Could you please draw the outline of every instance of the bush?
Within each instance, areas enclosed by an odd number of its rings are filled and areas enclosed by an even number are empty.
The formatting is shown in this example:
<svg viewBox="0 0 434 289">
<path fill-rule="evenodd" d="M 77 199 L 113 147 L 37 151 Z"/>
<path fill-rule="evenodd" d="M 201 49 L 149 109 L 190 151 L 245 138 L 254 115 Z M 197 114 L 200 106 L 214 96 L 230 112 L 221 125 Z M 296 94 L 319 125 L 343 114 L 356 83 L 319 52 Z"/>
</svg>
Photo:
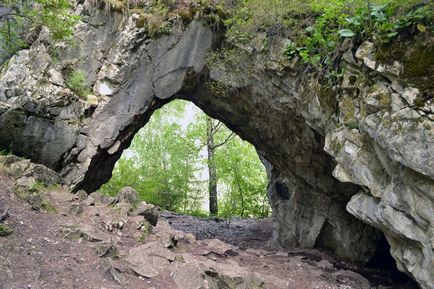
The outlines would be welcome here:
<svg viewBox="0 0 434 289">
<path fill-rule="evenodd" d="M 79 96 L 79 97 L 84 98 L 89 94 L 90 94 L 90 90 L 86 82 L 86 80 L 85 73 L 81 70 L 75 70 L 70 73 L 70 74 L 67 80 L 66 81 L 66 86 Z"/>
</svg>

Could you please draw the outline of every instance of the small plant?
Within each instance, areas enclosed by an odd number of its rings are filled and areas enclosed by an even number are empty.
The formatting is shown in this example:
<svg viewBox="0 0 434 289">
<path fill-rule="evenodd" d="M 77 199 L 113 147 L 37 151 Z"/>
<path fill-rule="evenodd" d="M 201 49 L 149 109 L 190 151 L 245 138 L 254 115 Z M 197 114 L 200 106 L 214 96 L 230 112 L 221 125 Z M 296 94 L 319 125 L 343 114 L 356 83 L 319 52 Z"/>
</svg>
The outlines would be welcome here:
<svg viewBox="0 0 434 289">
<path fill-rule="evenodd" d="M 205 218 L 209 216 L 209 213 L 200 209 L 196 209 L 191 211 L 190 211 L 186 214 L 193 216 L 203 218 Z"/>
<path fill-rule="evenodd" d="M 86 80 L 85 73 L 81 70 L 74 70 L 69 76 L 65 83 L 68 88 L 69 88 L 80 97 L 85 98 L 89 93 L 90 95 L 90 90 L 87 84 L 86 85 Z"/>
<path fill-rule="evenodd" d="M 28 189 L 28 191 L 32 193 L 36 193 L 39 192 L 45 188 L 45 185 L 43 183 L 36 181 L 31 184 L 31 185 Z"/>
<path fill-rule="evenodd" d="M 0 150 L 0 156 L 6 156 L 11 155 L 11 152 L 7 150 Z"/>
<path fill-rule="evenodd" d="M 415 30 L 422 33 L 428 30 L 432 25 L 432 20 L 434 13 L 430 4 L 420 6 L 416 9 L 412 8 L 415 6 L 400 7 L 396 1 L 390 0 L 381 5 L 369 4 L 357 4 L 351 9 L 346 6 L 346 1 L 331 1 L 327 5 L 319 1 L 314 1 L 315 5 L 312 5 L 312 10 L 321 13 L 315 19 L 314 23 L 306 28 L 303 33 L 299 33 L 295 38 L 294 42 L 290 43 L 284 51 L 284 55 L 291 58 L 297 55 L 307 64 L 321 72 L 323 74 L 327 75 L 336 70 L 339 62 L 339 50 L 343 43 L 348 39 L 358 42 L 365 40 L 374 41 L 381 44 L 388 43 L 394 38 L 398 36 L 403 29 L 410 27 L 415 27 Z"/>
<path fill-rule="evenodd" d="M 357 120 L 353 119 L 345 123 L 345 127 L 346 126 L 351 129 L 358 129 L 359 127 L 359 122 L 358 124 Z"/>
<path fill-rule="evenodd" d="M 13 229 L 8 226 L 4 224 L 0 224 L 0 236 L 3 237 L 10 235 L 13 233 Z"/>
<path fill-rule="evenodd" d="M 49 213 L 53 213 L 57 212 L 57 211 L 53 204 L 47 200 L 43 200 L 41 204 L 42 209 Z"/>
</svg>

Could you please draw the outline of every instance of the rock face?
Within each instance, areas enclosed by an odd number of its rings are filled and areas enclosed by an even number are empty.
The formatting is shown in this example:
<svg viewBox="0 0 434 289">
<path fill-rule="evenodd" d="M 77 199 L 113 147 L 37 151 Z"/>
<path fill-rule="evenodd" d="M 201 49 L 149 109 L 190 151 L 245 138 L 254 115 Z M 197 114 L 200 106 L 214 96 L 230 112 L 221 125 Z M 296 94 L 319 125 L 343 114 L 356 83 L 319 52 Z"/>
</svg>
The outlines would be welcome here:
<svg viewBox="0 0 434 289">
<path fill-rule="evenodd" d="M 412 59 L 388 57 L 391 63 L 377 61 L 375 47 L 370 42 L 358 47 L 350 47 L 344 58 L 347 68 L 340 90 L 329 92 L 308 76 L 301 77 L 305 68 L 296 57 L 291 62 L 281 57 L 285 39 L 274 39 L 269 50 L 244 63 L 242 69 L 231 71 L 218 63 L 206 65 L 206 56 L 220 40 L 220 36 L 205 24 L 196 20 L 186 26 L 175 25 L 170 34 L 151 39 L 143 28 L 137 28 L 132 18 L 127 19 L 120 14 L 95 11 L 83 4 L 77 9 L 83 16 L 84 23 L 77 27 L 76 35 L 79 40 L 76 47 L 53 46 L 45 30 L 29 50 L 20 51 L 0 73 L 0 146 L 57 170 L 75 190 L 83 189 L 90 193 L 109 179 L 114 165 L 139 129 L 146 124 L 153 111 L 175 98 L 183 98 L 194 102 L 208 114 L 221 120 L 242 137 L 255 145 L 267 168 L 270 180 L 269 195 L 274 214 L 276 239 L 284 246 L 323 247 L 348 260 L 367 261 L 375 250 L 375 243 L 383 232 L 391 246 L 391 253 L 401 270 L 408 273 L 425 289 L 433 285 L 434 175 L 434 105 L 432 99 L 432 87 L 414 81 L 407 69 Z M 93 94 L 82 99 L 64 84 L 73 70 L 82 70 Z M 218 93 L 207 85 L 216 81 L 225 85 L 225 91 Z M 409 49 L 421 54 L 416 41 Z M 425 71 L 433 71 L 432 66 L 426 66 Z M 433 83 L 432 74 L 426 81 Z"/>
</svg>

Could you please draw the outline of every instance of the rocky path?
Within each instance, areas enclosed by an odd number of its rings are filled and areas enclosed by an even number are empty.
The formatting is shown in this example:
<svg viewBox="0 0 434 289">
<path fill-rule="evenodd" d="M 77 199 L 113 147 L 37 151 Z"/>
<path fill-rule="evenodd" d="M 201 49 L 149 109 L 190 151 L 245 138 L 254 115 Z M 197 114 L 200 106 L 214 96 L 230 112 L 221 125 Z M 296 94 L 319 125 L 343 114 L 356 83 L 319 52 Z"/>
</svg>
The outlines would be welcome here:
<svg viewBox="0 0 434 289">
<path fill-rule="evenodd" d="M 225 242 L 236 246 L 243 250 L 250 248 L 253 249 L 276 250 L 276 246 L 272 244 L 272 235 L 273 227 L 271 218 L 259 219 L 247 219 L 235 218 L 227 220 L 216 218 L 200 218 L 166 211 L 159 213 L 161 217 L 167 220 L 174 229 L 194 234 L 198 240 L 216 238 Z"/>
<path fill-rule="evenodd" d="M 351 265 L 338 262 L 331 255 L 314 250 L 283 251 L 271 246 L 271 220 L 244 220 L 236 219 L 228 221 L 200 219 L 168 212 L 159 212 L 154 206 L 142 203 L 132 205 L 136 199 L 133 191 L 126 189 L 115 199 L 95 193 L 88 196 L 79 193 L 74 195 L 61 186 L 51 185 L 54 175 L 49 171 L 23 160 L 0 157 L 0 217 L 5 210 L 9 213 L 1 218 L 1 226 L 10 228 L 14 231 L 0 236 L 0 289 L 104 289 L 127 288 L 160 289 L 260 289 L 357 289 L 416 288 L 408 284 L 373 276 L 374 272 L 362 272 Z"/>
</svg>

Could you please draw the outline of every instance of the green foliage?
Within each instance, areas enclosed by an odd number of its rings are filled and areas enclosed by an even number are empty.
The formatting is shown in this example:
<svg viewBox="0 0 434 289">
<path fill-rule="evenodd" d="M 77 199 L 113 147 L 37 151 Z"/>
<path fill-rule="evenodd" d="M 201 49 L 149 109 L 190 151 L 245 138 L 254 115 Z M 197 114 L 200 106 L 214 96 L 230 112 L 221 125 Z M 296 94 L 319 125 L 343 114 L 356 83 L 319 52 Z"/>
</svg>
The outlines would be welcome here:
<svg viewBox="0 0 434 289">
<path fill-rule="evenodd" d="M 258 158 L 256 151 L 249 143 L 242 141 L 239 137 L 235 137 L 217 151 L 216 156 L 217 174 L 219 177 L 219 181 L 224 192 L 219 204 L 221 217 L 231 217 L 235 216 L 248 217 L 267 217 L 270 213 L 270 209 L 267 197 L 266 190 L 268 182 L 264 169 Z M 226 134 L 223 130 L 220 134 Z"/>
<path fill-rule="evenodd" d="M 130 149 L 130 154 L 120 159 L 114 170 L 112 180 L 101 188 L 103 193 L 115 194 L 123 187 L 127 185 L 131 186 L 139 192 L 140 198 L 167 209 L 186 212 L 196 210 L 201 197 L 194 174 L 198 170 L 196 162 L 199 152 L 194 138 L 188 137 L 189 131 L 178 124 L 179 118 L 183 111 L 185 104 L 179 101 L 170 106 L 166 106 L 155 112 L 151 120 L 135 137 Z"/>
<path fill-rule="evenodd" d="M 86 79 L 84 71 L 80 70 L 73 70 L 69 75 L 65 83 L 68 88 L 69 88 L 79 96 L 79 97 L 84 98 L 89 94 L 90 94 L 90 90 L 86 82 Z"/>
<path fill-rule="evenodd" d="M 434 14 L 432 9 L 434 5 L 424 5 L 417 8 L 409 4 L 414 4 L 422 1 L 413 1 L 404 5 L 398 1 L 391 0 L 387 1 L 373 1 L 369 2 L 363 1 L 334 0 L 323 3 L 322 1 L 312 1 L 311 8 L 314 12 L 321 13 L 314 19 L 314 23 L 298 33 L 295 37 L 295 44 L 290 44 L 284 52 L 286 56 L 292 57 L 298 54 L 304 62 L 321 69 L 332 70 L 337 62 L 339 50 L 345 39 L 354 39 L 358 41 L 365 40 L 370 40 L 379 43 L 388 43 L 404 29 L 411 26 L 416 26 L 420 32 L 425 32 L 428 27 L 432 27 L 432 22 Z"/>
<path fill-rule="evenodd" d="M 45 185 L 42 183 L 38 181 L 36 181 L 32 183 L 28 189 L 28 191 L 32 193 L 36 193 L 39 192 L 45 188 Z"/>
<path fill-rule="evenodd" d="M 3 237 L 7 236 L 13 233 L 13 229 L 8 226 L 4 224 L 0 224 L 0 236 Z"/>
<path fill-rule="evenodd" d="M 191 123 L 182 125 L 180 124 L 185 114 L 186 108 L 186 101 L 174 101 L 154 113 L 152 117 L 145 127 L 136 134 L 130 148 L 116 164 L 111 180 L 100 189 L 101 192 L 115 196 L 119 190 L 125 186 L 130 186 L 139 192 L 140 199 L 160 206 L 167 209 L 202 217 L 208 214 L 203 211 L 204 200 L 207 196 L 207 176 L 206 171 L 207 163 L 206 152 L 206 115 L 196 110 Z M 269 212 L 266 196 L 266 175 L 264 169 L 253 147 L 249 144 L 236 137 L 215 150 L 221 211 L 223 216 L 268 216 Z M 215 144 L 223 143 L 231 133 L 225 126 L 221 125 L 215 135 Z"/>
<path fill-rule="evenodd" d="M 284 29 L 289 27 L 294 24 L 297 20 L 290 16 L 296 14 L 303 14 L 307 7 L 306 1 L 296 0 L 240 0 L 235 2 L 234 7 L 229 7 L 229 17 L 224 22 L 228 29 L 227 34 L 228 38 L 231 39 L 242 42 L 246 42 L 252 39 L 257 33 L 264 32 L 270 35 L 275 35 L 281 33 Z"/>
<path fill-rule="evenodd" d="M 155 37 L 162 34 L 169 32 L 170 28 L 170 24 L 168 20 L 171 5 L 168 3 L 158 1 L 150 7 L 150 11 L 144 15 L 147 29 L 147 31 L 151 37 Z"/>
<path fill-rule="evenodd" d="M 43 210 L 44 210 L 49 213 L 56 213 L 57 211 L 57 210 L 50 201 L 46 200 L 42 200 L 41 206 Z"/>
<path fill-rule="evenodd" d="M 2 49 L 8 52 L 13 52 L 21 48 L 27 47 L 30 44 L 32 36 L 34 38 L 37 34 L 36 32 L 43 26 L 47 27 L 50 31 L 54 40 L 71 40 L 73 35 L 74 25 L 78 22 L 79 17 L 70 13 L 70 9 L 73 8 L 74 3 L 69 0 L 4 0 L 1 5 L 10 11 L 0 17 L 0 44 Z"/>
<path fill-rule="evenodd" d="M 268 40 L 277 35 L 293 40 L 282 53 L 289 58 L 300 57 L 303 62 L 307 64 L 308 69 L 317 71 L 320 76 L 326 76 L 332 84 L 336 83 L 336 77 L 339 73 L 339 61 L 342 52 L 349 48 L 352 41 L 356 44 L 368 39 L 382 45 L 402 35 L 432 32 L 434 14 L 433 10 L 434 4 L 423 0 L 411 0 L 407 1 L 395 0 L 310 0 L 306 1 L 296 0 L 237 0 L 233 6 L 228 6 L 228 16 L 224 21 L 227 28 L 227 37 L 231 43 L 237 46 L 241 44 L 250 49 L 258 49 L 258 40 L 264 35 Z"/>
<path fill-rule="evenodd" d="M 6 156 L 11 155 L 11 152 L 8 150 L 0 150 L 0 156 Z"/>
</svg>

